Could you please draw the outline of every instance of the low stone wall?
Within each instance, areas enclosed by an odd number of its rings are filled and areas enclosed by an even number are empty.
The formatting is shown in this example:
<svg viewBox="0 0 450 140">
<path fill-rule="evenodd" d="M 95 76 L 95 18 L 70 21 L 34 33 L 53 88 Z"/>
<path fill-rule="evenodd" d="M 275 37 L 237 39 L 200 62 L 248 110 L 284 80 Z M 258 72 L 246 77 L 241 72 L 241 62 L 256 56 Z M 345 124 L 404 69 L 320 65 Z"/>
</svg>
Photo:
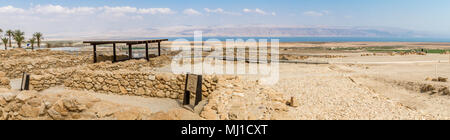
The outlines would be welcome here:
<svg viewBox="0 0 450 140">
<path fill-rule="evenodd" d="M 185 75 L 179 75 L 164 73 L 155 74 L 148 72 L 124 71 L 111 72 L 107 71 L 96 71 L 84 70 L 82 71 L 76 71 L 71 78 L 67 79 L 64 84 L 67 87 L 75 89 L 88 90 L 96 92 L 117 94 L 154 97 L 178 99 L 182 99 L 185 85 Z M 202 88 L 203 96 L 207 96 L 215 90 L 220 78 L 216 76 L 204 76 Z"/>
<path fill-rule="evenodd" d="M 111 61 L 113 60 L 113 55 L 99 55 L 98 54 L 97 59 L 98 62 Z M 125 59 L 129 57 L 128 55 L 118 55 L 116 56 L 117 60 L 120 60 Z"/>
<path fill-rule="evenodd" d="M 171 63 L 172 57 L 171 55 L 163 55 L 158 57 L 152 58 L 150 58 L 150 62 L 144 59 L 134 60 L 130 60 L 122 62 L 114 63 L 110 61 L 101 62 L 93 64 L 86 65 L 84 69 L 94 70 L 92 71 L 98 70 L 113 71 L 123 69 L 138 71 L 142 68 L 145 67 L 160 67 Z"/>
<path fill-rule="evenodd" d="M 43 49 L 32 51 L 28 51 L 22 48 L 9 49 L 8 47 L 8 50 L 0 50 L 0 57 L 2 60 L 9 59 L 9 60 L 14 59 L 22 59 L 26 57 L 27 58 L 38 58 L 48 56 L 66 55 L 70 55 L 62 51 L 52 51 L 48 49 Z"/>
<path fill-rule="evenodd" d="M 80 69 L 80 67 L 69 67 L 71 68 L 60 69 L 62 68 L 53 69 L 49 69 L 37 72 L 36 73 L 31 75 L 30 80 L 30 89 L 38 91 L 40 91 L 59 85 L 63 85 L 65 80 L 69 78 L 73 75 L 76 70 Z"/>
<path fill-rule="evenodd" d="M 79 70 L 76 68 L 70 68 L 62 70 L 46 70 L 43 75 L 32 75 L 30 81 L 30 89 L 38 91 L 41 91 L 55 86 L 64 84 L 64 86 L 74 89 L 91 91 L 105 93 L 110 93 L 124 95 L 130 95 L 154 97 L 178 99 L 182 99 L 183 98 L 185 83 L 185 75 L 178 75 L 167 73 L 160 73 L 156 74 L 149 72 L 141 72 L 124 70 L 114 71 L 115 72 L 105 71 Z M 226 80 L 217 76 L 203 76 L 202 95 L 206 97 L 215 90 L 219 82 L 224 80 Z"/>
<path fill-rule="evenodd" d="M 132 70 L 137 71 L 142 68 L 145 67 L 149 67 L 151 66 L 150 63 L 143 59 L 139 60 L 131 60 L 122 62 L 114 63 L 110 62 L 112 61 L 101 62 L 93 64 L 86 65 L 83 69 L 87 70 L 98 71 L 98 70 L 103 71 L 108 71 L 127 70 Z"/>
<path fill-rule="evenodd" d="M 6 77 L 4 76 L 7 75 L 3 72 L 0 72 L 0 88 L 6 88 L 10 89 L 11 88 L 10 85 L 10 80 Z"/>
<path fill-rule="evenodd" d="M 6 73 L 6 77 L 8 77 L 12 79 L 15 78 L 21 78 L 23 72 L 32 73 L 38 72 L 46 69 L 55 68 L 64 68 L 71 67 L 88 63 L 92 63 L 92 58 L 88 56 L 48 56 L 38 59 L 30 59 L 32 58 L 19 59 L 4 61 L 0 61 L 0 71 L 2 71 Z"/>
</svg>

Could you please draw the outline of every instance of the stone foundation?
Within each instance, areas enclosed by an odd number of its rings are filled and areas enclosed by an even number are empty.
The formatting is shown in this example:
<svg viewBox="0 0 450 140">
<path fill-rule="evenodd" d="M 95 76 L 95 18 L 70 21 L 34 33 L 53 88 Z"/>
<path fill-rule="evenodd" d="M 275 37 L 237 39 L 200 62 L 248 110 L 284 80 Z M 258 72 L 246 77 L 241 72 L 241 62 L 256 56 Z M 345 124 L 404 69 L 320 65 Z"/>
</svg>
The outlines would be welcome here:
<svg viewBox="0 0 450 140">
<path fill-rule="evenodd" d="M 4 76 L 7 75 L 3 72 L 0 72 L 0 88 L 6 88 L 10 89 L 11 88 L 10 85 L 10 80 L 6 77 Z"/>
<path fill-rule="evenodd" d="M 22 48 L 18 48 L 12 49 L 8 48 L 8 50 L 1 50 L 0 53 L 0 59 L 5 60 L 17 59 L 30 58 L 39 58 L 49 56 L 55 56 L 70 55 L 62 51 L 52 51 L 48 49 L 43 49 L 32 51 L 28 51 Z"/>
<path fill-rule="evenodd" d="M 74 76 L 66 80 L 64 84 L 67 87 L 80 90 L 87 90 L 96 92 L 117 94 L 124 95 L 145 96 L 152 97 L 167 98 L 178 99 L 182 99 L 183 97 L 185 82 L 185 75 L 179 75 L 162 73 L 158 74 L 148 73 L 144 72 L 126 71 L 111 72 L 105 71 L 91 71 L 88 70 L 84 71 L 77 71 Z M 218 78 L 211 76 L 206 76 L 203 81 L 202 89 L 203 91 L 203 96 L 207 96 L 214 91 L 218 82 Z"/>
<path fill-rule="evenodd" d="M 103 93 L 108 93 L 124 95 L 129 95 L 155 97 L 178 99 L 182 99 L 184 93 L 185 79 L 185 75 L 178 75 L 167 73 L 160 73 L 156 74 L 149 72 L 140 72 L 124 70 L 114 71 L 116 72 L 104 71 L 80 70 L 76 68 L 71 68 L 63 70 L 46 71 L 44 75 L 32 75 L 30 81 L 30 89 L 40 91 L 59 85 L 63 85 L 69 88 L 81 90 L 85 90 Z M 215 90 L 221 78 L 217 76 L 203 76 L 203 83 L 202 88 L 203 96 L 207 97 L 211 93 Z"/>
<path fill-rule="evenodd" d="M 13 78 L 21 78 L 23 72 L 32 73 L 38 72 L 44 70 L 54 68 L 64 68 L 71 67 L 84 64 L 92 63 L 91 57 L 87 56 L 70 56 L 52 57 L 48 56 L 43 58 L 37 59 L 19 59 L 4 61 L 0 61 L 0 71 L 2 71 L 6 73 L 6 77 Z"/>
</svg>

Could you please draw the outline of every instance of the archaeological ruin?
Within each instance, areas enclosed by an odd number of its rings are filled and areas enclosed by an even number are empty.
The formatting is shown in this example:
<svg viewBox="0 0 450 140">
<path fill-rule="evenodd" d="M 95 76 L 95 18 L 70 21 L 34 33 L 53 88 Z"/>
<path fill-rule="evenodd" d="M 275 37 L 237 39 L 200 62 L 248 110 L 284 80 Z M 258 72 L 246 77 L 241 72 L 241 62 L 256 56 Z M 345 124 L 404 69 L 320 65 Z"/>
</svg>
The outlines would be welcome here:
<svg viewBox="0 0 450 140">
<path fill-rule="evenodd" d="M 23 49 L 12 49 L 0 51 L 0 102 L 0 120 L 27 120 L 42 119 L 46 120 L 53 119 L 58 120 L 87 119 L 128 120 L 155 119 L 159 120 L 172 119 L 192 119 L 196 120 L 209 119 L 289 119 L 288 111 L 295 99 L 286 96 L 269 87 L 265 87 L 256 82 L 243 82 L 239 76 L 215 75 L 202 75 L 201 94 L 203 100 L 197 105 L 186 106 L 182 104 L 186 87 L 186 74 L 174 74 L 170 72 L 158 70 L 171 64 L 171 58 L 178 52 L 168 52 L 161 55 L 160 42 L 166 40 L 146 40 L 148 41 L 126 42 L 84 42 L 93 45 L 94 53 L 82 53 L 76 55 L 62 51 L 52 51 L 45 49 L 30 51 Z M 152 110 L 146 107 L 124 103 L 121 98 L 130 98 L 167 100 L 178 105 L 164 110 Z M 147 44 L 144 59 L 133 60 L 131 45 L 139 44 L 158 43 L 158 55 L 150 58 Z M 96 58 L 98 44 L 113 44 L 113 56 L 104 55 Z M 130 48 L 127 58 L 123 59 L 116 54 L 116 43 L 126 43 Z M 21 91 L 19 86 L 24 72 L 30 74 L 29 90 Z M 192 92 L 190 97 L 194 102 L 196 94 Z M 152 103 L 152 104 L 165 107 L 164 104 Z M 101 48 L 104 50 L 110 46 Z M 115 100 L 109 99 L 115 96 Z M 251 102 L 247 100 L 257 100 Z"/>
</svg>

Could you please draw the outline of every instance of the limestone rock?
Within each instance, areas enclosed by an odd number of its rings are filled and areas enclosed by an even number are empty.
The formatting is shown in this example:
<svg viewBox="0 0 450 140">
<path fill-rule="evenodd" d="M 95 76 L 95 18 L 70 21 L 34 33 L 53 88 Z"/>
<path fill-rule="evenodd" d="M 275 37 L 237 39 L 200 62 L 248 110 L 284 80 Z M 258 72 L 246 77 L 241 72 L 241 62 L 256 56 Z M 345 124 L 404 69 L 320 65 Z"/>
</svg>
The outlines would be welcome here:
<svg viewBox="0 0 450 140">
<path fill-rule="evenodd" d="M 20 101 L 24 102 L 35 97 L 37 97 L 37 93 L 34 91 L 23 91 L 17 95 L 16 98 L 19 102 Z"/>
<path fill-rule="evenodd" d="M 63 99 L 62 101 L 64 106 L 68 111 L 75 112 L 81 112 L 87 109 L 86 105 L 80 104 L 77 99 L 73 98 L 69 98 L 71 99 Z"/>
<path fill-rule="evenodd" d="M 299 105 L 298 101 L 295 97 L 291 97 L 289 103 L 288 101 L 288 105 L 290 105 L 292 107 L 298 107 Z"/>
<path fill-rule="evenodd" d="M 26 117 L 30 117 L 35 118 L 39 116 L 41 110 L 42 109 L 38 107 L 34 107 L 30 105 L 24 104 L 23 106 L 22 104 L 21 110 L 19 112 L 20 115 Z"/>
<path fill-rule="evenodd" d="M 6 93 L 0 93 L 0 98 L 3 97 L 3 99 L 7 102 L 8 102 L 14 99 L 17 95 L 17 93 L 12 92 L 8 92 Z"/>
<path fill-rule="evenodd" d="M 143 88 L 139 88 L 136 93 L 138 95 L 144 95 L 145 93 L 145 89 Z"/>
<path fill-rule="evenodd" d="M 132 109 L 128 109 L 126 110 L 122 110 L 114 113 L 115 118 L 118 120 L 137 120 L 142 119 L 140 115 L 139 111 Z"/>
</svg>

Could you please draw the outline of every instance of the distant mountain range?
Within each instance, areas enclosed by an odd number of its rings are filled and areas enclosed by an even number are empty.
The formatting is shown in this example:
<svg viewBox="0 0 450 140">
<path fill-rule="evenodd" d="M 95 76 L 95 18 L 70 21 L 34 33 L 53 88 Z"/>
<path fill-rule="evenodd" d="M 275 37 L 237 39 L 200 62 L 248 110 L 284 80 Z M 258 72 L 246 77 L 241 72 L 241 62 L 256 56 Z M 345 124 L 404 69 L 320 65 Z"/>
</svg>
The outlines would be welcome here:
<svg viewBox="0 0 450 140">
<path fill-rule="evenodd" d="M 101 31 L 85 33 L 74 33 L 54 34 L 47 36 L 50 38 L 61 38 L 96 39 L 125 39 L 134 38 L 157 37 L 193 37 L 194 31 L 202 31 L 203 36 L 216 37 L 294 37 L 432 37 L 434 36 L 428 33 L 394 28 L 381 28 L 359 27 L 326 27 L 322 26 L 310 27 L 305 26 L 291 27 L 256 26 L 233 26 L 211 27 L 187 26 L 175 26 L 171 27 L 151 28 L 130 30 L 112 31 Z"/>
<path fill-rule="evenodd" d="M 425 34 L 407 30 L 396 29 L 390 28 L 373 28 L 351 27 L 215 27 L 217 28 L 211 27 L 207 28 L 203 28 L 187 29 L 179 31 L 175 34 L 183 36 L 192 36 L 193 32 L 197 30 L 203 31 L 203 36 L 235 36 L 256 37 L 260 36 L 295 37 L 415 37 L 428 36 Z"/>
</svg>

